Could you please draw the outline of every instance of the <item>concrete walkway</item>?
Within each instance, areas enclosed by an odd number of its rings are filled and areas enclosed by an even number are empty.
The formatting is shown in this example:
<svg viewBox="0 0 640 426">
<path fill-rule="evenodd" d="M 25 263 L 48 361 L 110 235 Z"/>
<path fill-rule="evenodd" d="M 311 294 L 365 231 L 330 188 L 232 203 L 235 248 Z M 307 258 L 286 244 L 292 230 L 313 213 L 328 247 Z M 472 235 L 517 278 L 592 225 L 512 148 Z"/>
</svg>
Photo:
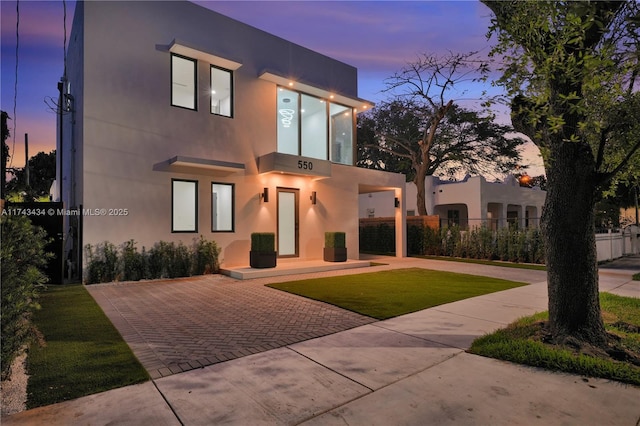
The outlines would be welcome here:
<svg viewBox="0 0 640 426">
<path fill-rule="evenodd" d="M 463 352 L 476 337 L 501 327 L 522 316 L 546 309 L 546 286 L 543 272 L 424 260 L 385 258 L 389 265 L 375 268 L 421 267 L 472 273 L 530 282 L 530 285 L 444 305 L 384 321 L 374 322 L 322 337 L 306 340 L 236 359 L 153 380 L 149 382 L 20 413 L 3 419 L 3 424 L 100 425 L 219 425 L 276 425 L 283 424 L 334 425 L 515 424 L 637 425 L 640 420 L 640 388 L 609 381 L 549 372 L 468 354 Z M 600 290 L 640 297 L 640 282 L 631 280 L 631 273 L 640 272 L 640 263 L 632 269 L 601 270 Z M 240 284 L 258 288 L 264 284 L 256 280 Z M 352 273 L 343 271 L 319 274 Z"/>
</svg>

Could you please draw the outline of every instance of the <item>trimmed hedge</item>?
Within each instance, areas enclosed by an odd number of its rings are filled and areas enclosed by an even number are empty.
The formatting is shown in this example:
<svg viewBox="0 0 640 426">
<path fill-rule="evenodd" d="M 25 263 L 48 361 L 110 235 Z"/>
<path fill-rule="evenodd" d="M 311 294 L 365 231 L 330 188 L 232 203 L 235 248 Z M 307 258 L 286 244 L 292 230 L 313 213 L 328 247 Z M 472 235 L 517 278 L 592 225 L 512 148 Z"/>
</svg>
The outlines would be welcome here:
<svg viewBox="0 0 640 426">
<path fill-rule="evenodd" d="M 346 232 L 325 232 L 325 248 L 346 248 Z"/>
<path fill-rule="evenodd" d="M 147 251 L 144 246 L 139 252 L 133 239 L 121 244 L 120 248 L 109 242 L 104 242 L 95 246 L 87 245 L 86 249 L 87 268 L 85 280 L 87 284 L 117 281 L 137 281 L 143 279 L 173 278 L 214 273 L 219 272 L 219 257 L 220 250 L 215 242 L 206 240 L 201 236 L 190 246 L 186 246 L 181 242 L 177 243 L 160 241 Z"/>
<path fill-rule="evenodd" d="M 425 255 L 446 256 L 477 259 L 506 261 L 524 263 L 544 264 L 544 247 L 541 233 L 539 229 L 533 228 L 521 230 L 511 227 L 492 230 L 486 227 L 481 227 L 468 230 L 461 230 L 458 226 L 446 227 L 436 229 L 429 227 L 414 225 L 407 225 L 407 251 L 409 255 Z M 363 251 L 378 253 L 390 253 L 395 251 L 395 229 L 385 223 L 375 226 L 360 227 L 360 246 Z"/>
<path fill-rule="evenodd" d="M 270 232 L 256 233 L 251 233 L 251 250 L 257 252 L 270 253 L 275 251 L 275 233 Z"/>
<path fill-rule="evenodd" d="M 1 352 L 0 356 L 2 361 L 1 374 L 2 381 L 10 376 L 10 369 L 12 362 L 31 338 L 40 335 L 32 322 L 32 312 L 40 308 L 37 302 L 40 291 L 44 289 L 44 285 L 48 279 L 41 270 L 47 265 L 50 254 L 45 252 L 45 247 L 47 243 L 47 234 L 42 228 L 34 226 L 26 216 L 7 216 L 3 215 L 1 219 L 1 226 L 2 243 L 0 247 L 1 293 L 1 309 L 0 316 L 2 339 Z"/>
</svg>

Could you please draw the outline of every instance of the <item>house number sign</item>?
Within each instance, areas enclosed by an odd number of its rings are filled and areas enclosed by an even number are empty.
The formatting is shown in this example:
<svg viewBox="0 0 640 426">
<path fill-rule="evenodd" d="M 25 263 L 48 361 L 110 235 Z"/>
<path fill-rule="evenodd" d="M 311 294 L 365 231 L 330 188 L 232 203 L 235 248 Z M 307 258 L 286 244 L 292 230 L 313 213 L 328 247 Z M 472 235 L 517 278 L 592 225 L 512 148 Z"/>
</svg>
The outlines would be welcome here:
<svg viewBox="0 0 640 426">
<path fill-rule="evenodd" d="M 312 158 L 274 152 L 259 158 L 259 173 L 278 172 L 287 174 L 308 175 L 310 176 L 331 177 L 331 163 L 326 160 Z"/>
<path fill-rule="evenodd" d="M 308 170 L 313 170 L 313 163 L 312 161 L 308 161 L 298 160 L 298 167 L 299 169 Z"/>
</svg>

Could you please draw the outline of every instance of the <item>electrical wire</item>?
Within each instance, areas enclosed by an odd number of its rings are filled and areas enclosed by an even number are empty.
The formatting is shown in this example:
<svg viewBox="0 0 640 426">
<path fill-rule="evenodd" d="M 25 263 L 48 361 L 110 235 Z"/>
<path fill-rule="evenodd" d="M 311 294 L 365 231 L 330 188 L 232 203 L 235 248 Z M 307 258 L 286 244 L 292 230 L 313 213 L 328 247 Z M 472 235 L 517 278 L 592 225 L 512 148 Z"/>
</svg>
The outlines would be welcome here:
<svg viewBox="0 0 640 426">
<path fill-rule="evenodd" d="M 12 143 L 12 147 L 11 151 L 9 168 L 11 168 L 15 154 L 16 135 L 17 113 L 16 115 L 17 107 L 18 81 L 18 70 L 19 48 L 19 34 L 20 12 L 19 8 L 20 4 L 19 0 L 16 3 L 16 39 L 15 62 L 15 76 L 14 87 L 13 110 L 13 120 Z"/>
<path fill-rule="evenodd" d="M 66 83 L 67 71 L 67 54 L 66 50 L 67 38 L 67 29 L 66 25 L 67 15 L 67 11 L 66 0 L 63 0 L 63 29 L 64 33 L 63 46 L 63 52 L 64 70 L 63 74 L 64 80 Z"/>
</svg>

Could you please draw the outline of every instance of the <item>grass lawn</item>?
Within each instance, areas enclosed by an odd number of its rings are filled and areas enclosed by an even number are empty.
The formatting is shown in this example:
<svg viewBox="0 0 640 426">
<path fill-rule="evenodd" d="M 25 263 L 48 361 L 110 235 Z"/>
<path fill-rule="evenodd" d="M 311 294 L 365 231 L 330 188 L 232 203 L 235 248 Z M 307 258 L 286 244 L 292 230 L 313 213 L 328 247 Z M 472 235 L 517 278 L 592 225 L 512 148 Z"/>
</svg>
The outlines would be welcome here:
<svg viewBox="0 0 640 426">
<path fill-rule="evenodd" d="M 43 308 L 35 313 L 34 322 L 43 335 L 46 346 L 40 347 L 36 344 L 31 345 L 27 360 L 27 369 L 29 376 L 27 391 L 27 407 L 32 408 L 75 398 L 148 380 L 149 376 L 120 335 L 93 299 L 82 285 L 55 286 L 51 285 L 41 296 L 40 303 Z"/>
<path fill-rule="evenodd" d="M 525 285 L 524 283 L 479 276 L 429 270 L 417 268 L 395 270 L 288 282 L 268 285 L 270 287 L 328 303 L 365 315 L 378 319 L 385 319 L 439 305 L 481 295 Z"/>
<path fill-rule="evenodd" d="M 413 256 L 414 257 L 426 259 L 449 261 L 467 263 L 487 265 L 513 268 L 520 269 L 540 270 L 545 271 L 547 266 L 537 264 L 521 263 L 476 259 L 463 258 L 444 256 L 418 255 Z"/>
<path fill-rule="evenodd" d="M 640 365 L 633 363 L 629 358 L 625 361 L 616 360 L 603 351 L 590 347 L 577 348 L 549 344 L 545 338 L 544 321 L 548 320 L 548 313 L 545 312 L 523 318 L 502 329 L 475 340 L 468 352 L 480 355 L 553 370 L 582 375 L 611 379 L 640 386 Z M 640 299 L 619 296 L 607 293 L 601 293 L 600 298 L 602 314 L 607 331 L 620 339 L 616 349 L 624 349 L 636 362 L 640 362 Z"/>
</svg>

